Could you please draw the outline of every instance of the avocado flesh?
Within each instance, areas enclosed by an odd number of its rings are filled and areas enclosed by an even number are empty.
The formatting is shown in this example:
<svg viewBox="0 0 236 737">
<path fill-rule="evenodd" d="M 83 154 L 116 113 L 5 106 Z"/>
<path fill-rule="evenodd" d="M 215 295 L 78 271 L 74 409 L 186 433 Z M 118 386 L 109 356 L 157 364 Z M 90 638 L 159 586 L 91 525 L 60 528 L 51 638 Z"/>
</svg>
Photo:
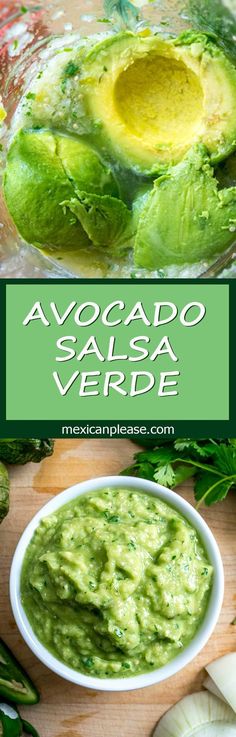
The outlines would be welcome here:
<svg viewBox="0 0 236 737">
<path fill-rule="evenodd" d="M 134 250 L 135 265 L 151 269 L 176 264 L 192 263 L 213 257 L 217 253 L 221 252 L 235 240 L 236 234 L 236 187 L 220 190 L 212 169 L 206 149 L 200 144 L 191 149 L 184 160 L 155 181 L 153 189 L 141 206 Z"/>
<path fill-rule="evenodd" d="M 184 147 L 189 143 L 191 144 L 192 137 L 197 135 L 201 123 L 203 104 L 203 92 L 196 75 L 181 62 L 170 59 L 153 54 L 137 60 L 118 76 L 115 86 L 114 93 L 116 108 L 118 113 L 128 130 L 138 138 L 147 138 L 149 146 L 153 148 L 160 146 Z M 176 101 L 173 110 L 173 99 Z M 181 88 L 181 95 L 178 93 Z"/>
<path fill-rule="evenodd" d="M 186 32 L 177 39 L 166 40 L 151 33 L 147 35 L 124 32 L 108 38 L 93 47 L 84 58 L 81 76 L 81 86 L 88 116 L 96 122 L 97 138 L 103 146 L 108 148 L 112 156 L 128 167 L 132 166 L 142 173 L 161 173 L 167 166 L 174 165 L 183 158 L 191 146 L 201 141 L 205 144 L 213 162 L 225 157 L 236 148 L 236 70 L 224 54 L 204 33 Z"/>
<path fill-rule="evenodd" d="M 79 220 L 88 236 L 96 247 L 108 248 L 116 255 L 121 255 L 123 251 L 130 246 L 129 242 L 134 234 L 134 222 L 131 213 L 122 201 L 105 195 L 101 196 L 94 194 L 87 194 L 84 192 L 76 190 L 76 197 L 63 203 Z"/>
<path fill-rule="evenodd" d="M 69 180 L 73 182 L 74 186 L 81 190 L 88 191 L 93 194 L 102 195 L 110 195 L 114 197 L 119 197 L 119 191 L 116 181 L 110 168 L 103 164 L 100 158 L 96 152 L 82 140 L 75 138 L 69 138 L 68 136 L 56 135 L 55 138 L 57 145 L 57 154 L 63 165 L 64 170 Z"/>
<path fill-rule="evenodd" d="M 8 153 L 4 182 L 4 194 L 9 211 L 22 237 L 28 242 L 41 248 L 62 250 L 89 249 L 93 245 L 105 248 L 118 246 L 123 237 L 123 248 L 127 247 L 132 233 L 132 215 L 126 206 L 118 197 L 118 189 L 116 181 L 111 171 L 101 160 L 97 153 L 82 141 L 46 131 L 21 130 L 15 136 Z"/>
<path fill-rule="evenodd" d="M 74 194 L 73 186 L 66 175 L 56 150 L 57 146 L 56 138 L 49 131 L 37 132 L 22 130 L 17 133 L 9 150 L 4 178 L 4 193 L 8 209 L 20 234 L 25 240 L 33 245 L 55 249 L 60 249 L 63 244 L 67 244 L 70 249 L 89 246 L 89 240 L 78 222 L 73 223 L 69 214 L 64 212 L 60 204 L 64 200 Z"/>
</svg>

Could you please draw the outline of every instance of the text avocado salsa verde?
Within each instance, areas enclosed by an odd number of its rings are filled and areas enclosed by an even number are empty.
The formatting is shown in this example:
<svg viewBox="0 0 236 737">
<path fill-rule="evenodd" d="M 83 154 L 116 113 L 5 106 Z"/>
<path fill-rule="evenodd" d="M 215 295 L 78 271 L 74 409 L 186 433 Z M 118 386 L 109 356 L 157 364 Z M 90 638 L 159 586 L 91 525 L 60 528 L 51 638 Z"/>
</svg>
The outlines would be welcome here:
<svg viewBox="0 0 236 737">
<path fill-rule="evenodd" d="M 29 545 L 24 559 L 21 582 L 22 603 L 33 628 L 40 641 L 58 658 L 69 666 L 84 673 L 99 677 L 118 677 L 138 674 L 160 667 L 175 657 L 193 638 L 205 613 L 212 581 L 213 571 L 196 531 L 179 513 L 162 501 L 145 493 L 123 488 L 105 488 L 98 492 L 80 496 L 41 521 Z"/>
</svg>

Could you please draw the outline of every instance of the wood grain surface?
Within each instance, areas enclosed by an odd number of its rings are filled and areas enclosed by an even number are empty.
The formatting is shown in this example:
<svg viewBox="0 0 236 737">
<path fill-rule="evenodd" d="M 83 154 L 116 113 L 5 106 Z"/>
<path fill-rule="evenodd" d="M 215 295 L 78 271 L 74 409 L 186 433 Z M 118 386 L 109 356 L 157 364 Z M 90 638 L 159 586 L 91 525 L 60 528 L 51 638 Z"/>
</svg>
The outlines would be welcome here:
<svg viewBox="0 0 236 737">
<path fill-rule="evenodd" d="M 202 514 L 210 526 L 219 544 L 223 559 L 225 572 L 225 595 L 223 608 L 215 631 L 204 649 L 189 666 L 163 684 L 127 693 L 106 693 L 87 690 L 68 683 L 53 674 L 32 655 L 19 634 L 11 612 L 8 590 L 9 574 L 13 552 L 23 529 L 38 509 L 54 495 L 76 482 L 98 476 L 119 473 L 132 459 L 136 447 L 128 440 L 56 440 L 54 455 L 41 463 L 11 468 L 11 510 L 0 529 L 0 633 L 28 671 L 40 690 L 41 698 L 39 705 L 21 710 L 37 727 L 41 737 L 150 737 L 155 723 L 166 710 L 181 697 L 196 690 L 200 690 L 204 675 L 204 666 L 213 659 L 236 648 L 236 628 L 231 624 L 236 612 L 236 495 L 231 494 L 223 503 L 209 509 L 203 509 Z M 192 487 L 189 483 L 178 489 L 186 499 L 193 503 Z"/>
</svg>

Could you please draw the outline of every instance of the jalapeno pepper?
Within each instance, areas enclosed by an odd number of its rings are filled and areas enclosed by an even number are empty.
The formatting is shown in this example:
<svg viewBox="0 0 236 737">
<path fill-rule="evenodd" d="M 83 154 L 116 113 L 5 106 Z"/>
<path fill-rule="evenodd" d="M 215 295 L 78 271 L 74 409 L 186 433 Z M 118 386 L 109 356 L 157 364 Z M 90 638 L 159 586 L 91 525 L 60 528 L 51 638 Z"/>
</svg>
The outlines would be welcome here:
<svg viewBox="0 0 236 737">
<path fill-rule="evenodd" d="M 37 731 L 30 723 L 25 720 L 22 720 L 23 730 L 24 733 L 27 734 L 31 735 L 33 737 L 39 737 L 39 733 Z"/>
<path fill-rule="evenodd" d="M 39 737 L 39 735 L 35 728 L 27 721 L 21 718 L 17 711 L 10 704 L 0 703 L 0 733 L 1 737 L 21 737 L 21 735 L 26 734 L 31 735 L 31 737 Z"/>
<path fill-rule="evenodd" d="M 13 707 L 9 705 L 4 703 L 0 703 L 0 734 L 4 737 L 20 737 L 22 734 L 22 723 L 20 718 L 17 712 Z"/>
<path fill-rule="evenodd" d="M 39 700 L 39 695 L 37 690 L 31 680 L 11 652 L 4 642 L 0 638 L 0 696 L 6 697 L 6 699 L 15 703 L 24 704 L 36 704 Z"/>
</svg>

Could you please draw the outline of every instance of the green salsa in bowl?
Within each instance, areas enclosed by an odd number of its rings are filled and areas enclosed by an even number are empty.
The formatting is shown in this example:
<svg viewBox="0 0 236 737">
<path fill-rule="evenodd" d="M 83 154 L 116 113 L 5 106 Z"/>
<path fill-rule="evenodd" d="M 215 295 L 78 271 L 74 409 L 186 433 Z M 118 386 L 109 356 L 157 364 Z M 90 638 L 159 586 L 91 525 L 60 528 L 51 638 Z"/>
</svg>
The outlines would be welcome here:
<svg viewBox="0 0 236 737">
<path fill-rule="evenodd" d="M 178 671 L 203 647 L 215 624 L 221 606 L 223 591 L 223 576 L 221 559 L 216 543 L 209 529 L 198 513 L 184 500 L 173 492 L 143 479 L 108 477 L 93 480 L 74 486 L 51 500 L 34 518 L 23 534 L 14 556 L 11 573 L 11 601 L 16 621 L 23 636 L 36 655 L 54 671 L 75 683 L 104 690 L 128 690 L 160 681 Z"/>
</svg>

